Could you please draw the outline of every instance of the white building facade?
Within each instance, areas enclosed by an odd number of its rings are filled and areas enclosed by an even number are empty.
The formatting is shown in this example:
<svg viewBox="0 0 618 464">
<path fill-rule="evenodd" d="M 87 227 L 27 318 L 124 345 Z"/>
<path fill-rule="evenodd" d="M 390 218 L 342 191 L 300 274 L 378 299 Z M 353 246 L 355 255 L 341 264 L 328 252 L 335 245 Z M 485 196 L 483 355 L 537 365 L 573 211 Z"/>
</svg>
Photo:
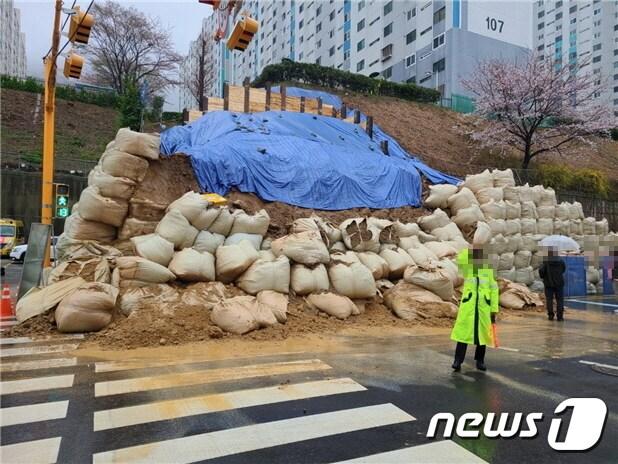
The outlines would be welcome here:
<svg viewBox="0 0 618 464">
<path fill-rule="evenodd" d="M 6 75 L 22 78 L 26 78 L 27 68 L 25 46 L 25 34 L 20 31 L 20 13 L 19 9 L 14 8 L 13 0 L 2 0 L 0 3 L 0 73 Z"/>
</svg>

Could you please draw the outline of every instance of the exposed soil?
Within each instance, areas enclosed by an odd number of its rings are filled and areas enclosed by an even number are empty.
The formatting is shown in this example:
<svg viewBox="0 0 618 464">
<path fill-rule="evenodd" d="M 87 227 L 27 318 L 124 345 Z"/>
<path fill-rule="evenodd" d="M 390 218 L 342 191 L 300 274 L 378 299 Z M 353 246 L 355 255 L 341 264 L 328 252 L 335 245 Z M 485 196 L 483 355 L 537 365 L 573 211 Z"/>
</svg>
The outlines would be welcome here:
<svg viewBox="0 0 618 464">
<path fill-rule="evenodd" d="M 189 191 L 198 191 L 200 190 L 194 175 L 189 159 L 183 155 L 176 155 L 171 157 L 159 159 L 158 161 L 149 161 L 150 166 L 145 177 L 134 194 L 133 198 L 140 199 L 148 199 L 163 204 L 169 204 Z"/>
</svg>

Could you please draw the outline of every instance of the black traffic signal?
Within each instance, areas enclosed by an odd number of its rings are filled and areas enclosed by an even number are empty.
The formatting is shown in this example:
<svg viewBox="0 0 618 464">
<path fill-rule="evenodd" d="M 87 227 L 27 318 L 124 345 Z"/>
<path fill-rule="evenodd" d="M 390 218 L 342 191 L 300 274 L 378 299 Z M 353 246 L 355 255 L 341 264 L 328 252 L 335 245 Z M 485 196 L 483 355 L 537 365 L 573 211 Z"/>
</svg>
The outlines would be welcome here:
<svg viewBox="0 0 618 464">
<path fill-rule="evenodd" d="M 55 188 L 55 217 L 61 218 L 65 218 L 69 216 L 70 211 L 69 206 L 69 196 L 70 190 L 67 184 L 54 184 Z"/>
</svg>

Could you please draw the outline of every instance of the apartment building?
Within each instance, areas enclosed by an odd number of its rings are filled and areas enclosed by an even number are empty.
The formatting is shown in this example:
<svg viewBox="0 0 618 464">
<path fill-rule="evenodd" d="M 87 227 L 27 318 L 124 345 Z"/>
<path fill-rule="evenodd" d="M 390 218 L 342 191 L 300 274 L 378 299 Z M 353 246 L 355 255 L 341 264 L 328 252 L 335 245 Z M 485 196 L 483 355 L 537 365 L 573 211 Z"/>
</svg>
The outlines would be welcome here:
<svg viewBox="0 0 618 464">
<path fill-rule="evenodd" d="M 20 10 L 15 8 L 12 0 L 2 0 L 0 3 L 0 34 L 2 46 L 0 48 L 0 73 L 4 75 L 9 75 L 23 78 L 26 77 L 27 69 L 25 46 L 25 34 L 20 31 Z"/>
<path fill-rule="evenodd" d="M 567 1 L 540 1 L 533 2 L 533 45 L 540 57 L 553 56 L 557 66 L 569 66 L 582 61 L 589 63 L 580 72 L 592 72 L 598 77 L 598 81 L 606 81 L 606 90 L 598 94 L 597 98 L 612 108 L 615 116 L 618 116 L 618 1 L 613 0 Z"/>
</svg>

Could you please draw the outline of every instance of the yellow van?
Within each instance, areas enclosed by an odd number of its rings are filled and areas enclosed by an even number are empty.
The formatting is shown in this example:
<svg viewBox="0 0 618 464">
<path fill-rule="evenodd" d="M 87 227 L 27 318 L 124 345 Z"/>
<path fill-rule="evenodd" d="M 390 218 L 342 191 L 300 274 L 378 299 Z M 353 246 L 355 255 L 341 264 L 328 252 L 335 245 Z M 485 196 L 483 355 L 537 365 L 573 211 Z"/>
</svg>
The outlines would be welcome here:
<svg viewBox="0 0 618 464">
<path fill-rule="evenodd" d="M 24 227 L 23 221 L 10 219 L 0 219 L 0 257 L 8 257 L 14 246 L 25 244 Z"/>
</svg>

